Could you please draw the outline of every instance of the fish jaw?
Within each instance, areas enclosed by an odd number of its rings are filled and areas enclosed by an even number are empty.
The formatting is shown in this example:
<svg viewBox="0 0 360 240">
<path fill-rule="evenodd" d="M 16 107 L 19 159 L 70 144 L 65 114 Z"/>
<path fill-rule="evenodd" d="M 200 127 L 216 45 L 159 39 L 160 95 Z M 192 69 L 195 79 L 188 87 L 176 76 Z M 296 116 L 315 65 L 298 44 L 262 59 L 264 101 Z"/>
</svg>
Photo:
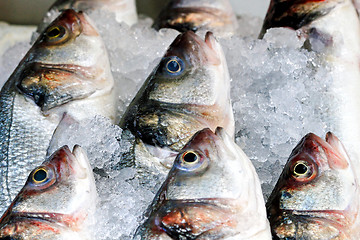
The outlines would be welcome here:
<svg viewBox="0 0 360 240">
<path fill-rule="evenodd" d="M 210 3 L 206 1 L 188 1 L 184 0 L 182 1 L 170 1 L 168 5 L 164 8 L 154 23 L 154 28 L 158 30 L 162 28 L 172 28 L 177 30 L 180 32 L 193 31 L 195 32 L 199 30 L 214 32 L 218 37 L 227 37 L 233 35 L 238 27 L 236 17 L 228 0 L 224 0 Z"/>
<path fill-rule="evenodd" d="M 173 238 L 182 237 L 187 237 L 199 239 L 219 238 L 226 239 L 235 235 L 239 239 L 257 239 L 261 236 L 265 239 L 270 239 L 270 231 L 266 216 L 259 180 L 253 167 L 247 157 L 222 128 L 217 128 L 215 134 L 209 129 L 201 130 L 194 136 L 178 155 L 168 175 L 166 180 L 157 194 L 151 207 L 152 212 L 146 223 L 138 229 L 137 235 L 147 236 L 143 239 L 158 239 L 151 237 L 167 235 Z M 196 155 L 196 161 L 187 164 L 185 158 Z M 253 227 L 254 220 L 258 225 Z M 256 216 L 256 220 L 252 217 Z"/>
<path fill-rule="evenodd" d="M 354 225 L 358 227 L 359 221 L 356 219 L 359 211 L 358 190 L 358 180 L 353 169 L 356 163 L 351 161 L 341 143 L 337 137 L 329 132 L 326 137 L 326 141 L 311 133 L 305 136 L 294 149 L 266 205 L 270 222 L 275 236 L 288 237 L 300 236 L 301 232 L 304 231 L 302 237 L 307 237 L 313 235 L 313 237 L 322 236 L 322 239 L 329 239 L 324 236 L 342 236 L 342 231 L 346 235 Z M 301 170 L 304 164 L 307 166 L 306 170 Z"/>
<path fill-rule="evenodd" d="M 93 216 L 95 209 L 97 199 L 95 183 L 91 168 L 87 159 L 85 152 L 79 146 L 75 146 L 72 153 L 66 145 L 57 151 L 46 161 L 32 172 L 24 186 L 0 220 L 0 232 L 4 233 L 7 228 L 6 226 L 21 225 L 25 222 L 38 221 L 40 225 L 49 226 L 60 226 L 60 228 L 67 228 L 73 231 L 81 231 L 94 221 Z M 39 177 L 41 171 L 46 173 L 46 180 L 43 182 L 36 181 Z M 59 229 L 54 227 L 55 233 Z M 17 232 L 13 234 L 21 234 Z"/>
<path fill-rule="evenodd" d="M 66 10 L 43 32 L 19 65 L 12 76 L 19 91 L 28 97 L 32 98 L 37 105 L 45 112 L 72 101 L 87 98 L 94 98 L 105 95 L 109 95 L 113 88 L 114 82 L 110 70 L 110 66 L 104 45 L 97 31 L 89 19 L 82 13 L 78 13 L 72 10 Z"/>
</svg>

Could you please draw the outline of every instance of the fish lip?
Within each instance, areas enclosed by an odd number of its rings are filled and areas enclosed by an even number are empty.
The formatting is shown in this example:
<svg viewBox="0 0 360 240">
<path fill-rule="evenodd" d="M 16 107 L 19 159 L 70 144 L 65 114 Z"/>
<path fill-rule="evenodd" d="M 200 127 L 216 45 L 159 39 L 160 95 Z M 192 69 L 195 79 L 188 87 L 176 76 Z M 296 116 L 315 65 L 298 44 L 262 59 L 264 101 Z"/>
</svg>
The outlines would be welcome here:
<svg viewBox="0 0 360 240">
<path fill-rule="evenodd" d="M 76 173 L 78 178 L 83 179 L 87 178 L 92 170 L 92 168 L 88 160 L 87 155 L 84 149 L 78 145 L 75 145 L 73 148 L 72 154 L 74 157 L 74 161 L 78 162 L 79 168 L 80 169 L 76 169 Z"/>
<path fill-rule="evenodd" d="M 84 67 L 79 65 L 71 64 L 52 64 L 48 63 L 34 62 L 36 63 L 32 63 L 27 67 L 35 71 L 38 70 L 44 69 L 45 70 L 54 70 L 68 72 L 73 74 L 77 76 L 81 76 L 83 78 L 87 78 L 91 76 L 89 73 L 88 69 L 84 70 Z"/>
<path fill-rule="evenodd" d="M 67 227 L 71 226 L 71 223 L 67 222 L 66 219 L 71 219 L 70 215 L 58 213 L 37 212 L 36 212 L 11 212 L 10 218 L 23 218 L 30 219 L 39 220 L 51 223 L 55 223 L 60 224 Z"/>
</svg>

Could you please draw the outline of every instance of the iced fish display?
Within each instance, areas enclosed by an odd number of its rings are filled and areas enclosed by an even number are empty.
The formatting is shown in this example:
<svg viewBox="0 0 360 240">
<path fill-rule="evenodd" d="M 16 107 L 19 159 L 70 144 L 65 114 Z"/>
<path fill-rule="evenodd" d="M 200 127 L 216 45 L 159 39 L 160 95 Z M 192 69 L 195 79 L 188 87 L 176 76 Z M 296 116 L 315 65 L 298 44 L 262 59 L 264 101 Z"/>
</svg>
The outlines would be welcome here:
<svg viewBox="0 0 360 240">
<path fill-rule="evenodd" d="M 163 9 L 154 23 L 154 27 L 157 29 L 166 28 L 172 28 L 181 32 L 185 32 L 190 30 L 195 32 L 199 30 L 208 31 L 212 31 L 217 37 L 222 36 L 224 37 L 234 35 L 238 27 L 238 23 L 229 0 L 171 0 L 165 8 Z"/>
<path fill-rule="evenodd" d="M 264 24 L 261 36 L 267 29 L 275 27 L 286 27 L 295 29 L 300 37 L 305 39 L 304 47 L 319 54 L 323 60 L 323 66 L 329 68 L 328 75 L 332 78 L 327 91 L 334 96 L 330 104 L 332 112 L 330 118 L 326 119 L 327 122 L 333 122 L 334 126 L 330 131 L 336 131 L 343 142 L 352 150 L 351 155 L 354 150 L 357 158 L 360 156 L 360 152 L 355 150 L 360 142 L 360 130 L 357 126 L 360 120 L 360 98 L 358 93 L 360 90 L 360 57 L 360 21 L 354 6 L 351 0 L 309 1 L 274 1 L 271 2 Z M 324 111 L 324 115 L 328 114 Z"/>
<path fill-rule="evenodd" d="M 344 147 L 337 137 L 329 132 L 326 136 L 326 141 L 311 133 L 306 135 L 295 148 L 291 154 L 277 183 L 267 203 L 268 216 L 271 224 L 274 238 L 279 239 L 359 239 L 360 235 L 359 194 L 359 183 L 357 174 L 359 166 L 357 159 L 353 160 L 349 158 Z"/>
<path fill-rule="evenodd" d="M 59 12 L 68 9 L 73 9 L 77 11 L 82 11 L 86 12 L 95 10 L 100 9 L 98 10 L 103 10 L 114 13 L 117 21 L 120 23 L 123 22 L 128 23 L 126 24 L 131 25 L 137 22 L 137 16 L 135 0 L 57 0 L 52 6 L 48 12 L 55 11 Z"/>
<path fill-rule="evenodd" d="M 31 172 L 26 183 L 0 220 L 0 239 L 57 239 L 61 240 L 78 239 L 93 239 L 93 234 L 89 228 L 94 222 L 94 215 L 97 197 L 94 177 L 85 152 L 80 146 L 75 146 L 72 152 L 66 145 L 58 150 L 47 160 Z"/>
<path fill-rule="evenodd" d="M 9 204 L 24 184 L 29 173 L 33 168 L 44 161 L 47 148 L 54 130 L 65 112 L 78 120 L 97 115 L 102 115 L 110 118 L 115 122 L 115 100 L 113 88 L 113 81 L 105 48 L 100 37 L 85 15 L 71 10 L 67 10 L 53 22 L 40 37 L 26 55 L 3 87 L 0 94 L 0 182 L 1 186 L 0 203 L 0 213 Z"/>
<path fill-rule="evenodd" d="M 254 168 L 250 161 L 242 150 L 234 143 L 233 138 L 226 134 L 225 129 L 217 128 L 215 134 L 209 128 L 197 132 L 181 151 L 177 157 L 172 168 L 169 173 L 165 182 L 157 194 L 151 207 L 151 212 L 149 218 L 138 230 L 134 239 L 229 239 L 271 239 L 269 225 L 266 217 L 266 213 L 259 180 Z"/>
<path fill-rule="evenodd" d="M 234 122 L 232 108 L 230 100 L 230 80 L 225 58 L 220 45 L 211 32 L 206 33 L 205 41 L 191 31 L 179 35 L 175 40 L 174 40 L 158 65 L 148 78 L 131 103 L 121 121 L 120 126 L 131 131 L 138 138 L 137 145 L 139 159 L 140 153 L 147 152 L 150 156 L 143 157 L 141 161 L 147 161 L 151 164 L 161 164 L 170 168 L 177 153 L 196 132 L 207 127 L 213 130 L 218 126 L 223 126 L 231 137 L 234 133 Z"/>
</svg>

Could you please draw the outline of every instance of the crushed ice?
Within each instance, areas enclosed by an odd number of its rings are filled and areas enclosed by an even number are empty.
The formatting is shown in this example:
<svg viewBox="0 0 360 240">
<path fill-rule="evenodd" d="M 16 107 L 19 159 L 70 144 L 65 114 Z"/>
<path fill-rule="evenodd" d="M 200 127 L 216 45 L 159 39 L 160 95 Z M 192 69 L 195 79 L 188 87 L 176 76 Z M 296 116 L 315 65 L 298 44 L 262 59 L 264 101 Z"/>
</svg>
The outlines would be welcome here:
<svg viewBox="0 0 360 240">
<path fill-rule="evenodd" d="M 222 39 L 221 43 L 226 55 L 232 82 L 232 101 L 235 113 L 236 127 L 236 141 L 254 163 L 261 180 L 265 199 L 268 197 L 291 151 L 298 141 L 309 131 L 322 136 L 331 128 L 332 123 L 323 113 L 329 109 L 329 99 L 333 97 L 325 92 L 332 80 L 327 67 L 315 54 L 301 48 L 303 42 L 299 40 L 294 31 L 287 29 L 272 29 L 263 40 L 256 39 L 263 21 L 259 18 L 241 15 L 238 19 L 241 27 L 238 34 L 230 39 Z M 133 232 L 142 220 L 141 216 L 159 188 L 164 177 L 145 169 L 139 169 L 125 162 L 131 158 L 132 135 L 124 134 L 118 126 L 114 126 L 105 118 L 97 117 L 75 124 L 63 132 L 56 144 L 79 144 L 87 150 L 92 165 L 94 169 L 100 201 L 97 218 L 96 239 L 130 239 Z M 168 29 L 157 32 L 151 28 L 152 20 L 141 16 L 139 22 L 131 27 L 124 24 L 118 24 L 111 15 L 94 12 L 89 16 L 96 22 L 108 50 L 113 74 L 119 90 L 119 113 L 123 112 L 143 82 L 157 64 L 169 45 L 178 34 L 175 30 Z M 26 41 L 21 42 L 7 49 L 0 59 L 0 80 L 6 80 L 29 47 L 30 37 L 26 37 Z"/>
</svg>

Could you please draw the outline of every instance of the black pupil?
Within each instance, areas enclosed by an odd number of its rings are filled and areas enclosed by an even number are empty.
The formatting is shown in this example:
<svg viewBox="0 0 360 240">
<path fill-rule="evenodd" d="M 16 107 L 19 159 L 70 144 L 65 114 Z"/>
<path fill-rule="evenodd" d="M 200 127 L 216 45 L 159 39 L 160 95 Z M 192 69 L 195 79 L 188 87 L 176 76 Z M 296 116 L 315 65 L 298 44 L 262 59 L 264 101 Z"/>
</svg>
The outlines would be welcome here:
<svg viewBox="0 0 360 240">
<path fill-rule="evenodd" d="M 46 179 L 47 175 L 46 171 L 41 169 L 42 170 L 38 170 L 34 175 L 34 179 L 39 182 L 44 181 Z"/>
<path fill-rule="evenodd" d="M 295 167 L 294 172 L 297 174 L 301 175 L 305 174 L 308 170 L 308 167 L 304 164 L 297 164 Z"/>
<path fill-rule="evenodd" d="M 177 61 L 173 60 L 170 60 L 167 66 L 169 71 L 174 72 L 175 72 L 179 71 L 180 67 Z"/>
<path fill-rule="evenodd" d="M 60 33 L 60 29 L 56 27 L 57 28 L 54 28 L 46 34 L 49 36 L 50 37 L 55 37 L 59 35 Z"/>
<path fill-rule="evenodd" d="M 185 162 L 192 163 L 198 160 L 196 159 L 198 158 L 196 154 L 191 152 L 187 153 L 186 153 L 183 158 Z"/>
</svg>

